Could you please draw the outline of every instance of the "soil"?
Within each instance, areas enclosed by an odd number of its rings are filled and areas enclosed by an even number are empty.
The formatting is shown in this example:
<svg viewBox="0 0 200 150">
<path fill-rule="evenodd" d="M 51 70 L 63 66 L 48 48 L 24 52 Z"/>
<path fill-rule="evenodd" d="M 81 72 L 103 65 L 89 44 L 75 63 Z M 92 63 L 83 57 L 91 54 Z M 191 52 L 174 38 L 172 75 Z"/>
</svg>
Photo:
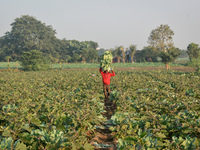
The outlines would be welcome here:
<svg viewBox="0 0 200 150">
<path fill-rule="evenodd" d="M 104 124 L 104 123 L 100 125 L 104 128 L 99 128 L 95 130 L 95 137 L 91 139 L 90 143 L 93 145 L 95 150 L 117 150 L 116 144 L 117 146 L 117 141 L 114 137 L 114 134 L 116 133 L 112 133 L 109 129 L 109 124 Z M 107 100 L 109 99 L 104 99 L 104 108 L 105 112 L 102 115 L 108 120 L 110 120 L 112 115 L 115 113 L 116 107 L 116 103 L 112 101 Z M 100 147 L 100 148 L 95 145 L 96 142 L 98 145 L 102 145 L 103 144 L 109 146 L 107 147 Z"/>
</svg>

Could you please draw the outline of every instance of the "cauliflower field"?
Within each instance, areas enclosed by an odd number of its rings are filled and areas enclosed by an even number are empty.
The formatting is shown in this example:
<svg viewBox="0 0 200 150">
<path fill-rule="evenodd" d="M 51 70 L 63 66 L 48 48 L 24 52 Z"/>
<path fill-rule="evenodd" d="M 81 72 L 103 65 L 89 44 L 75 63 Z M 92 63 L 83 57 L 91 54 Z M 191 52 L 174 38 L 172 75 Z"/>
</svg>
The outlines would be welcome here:
<svg viewBox="0 0 200 150">
<path fill-rule="evenodd" d="M 200 148 L 200 103 L 199 76 L 193 73 L 188 73 L 172 71 L 150 70 L 152 71 L 138 70 L 140 71 L 115 70 L 116 76 L 111 78 L 111 90 L 113 91 L 111 99 L 116 102 L 117 108 L 110 120 L 106 120 L 102 115 L 104 108 L 104 99 L 102 81 L 101 75 L 97 69 L 77 70 L 66 70 L 39 72 L 0 72 L 0 79 L 0 149 L 36 149 L 56 149 L 69 150 L 74 149 L 87 150 L 94 149 L 90 142 L 95 135 L 95 127 L 103 122 L 107 121 L 111 124 L 110 129 L 114 134 L 114 138 L 117 139 L 117 146 L 119 150 L 128 149 L 189 149 L 187 150 Z M 96 73 L 96 77 L 91 75 Z"/>
</svg>

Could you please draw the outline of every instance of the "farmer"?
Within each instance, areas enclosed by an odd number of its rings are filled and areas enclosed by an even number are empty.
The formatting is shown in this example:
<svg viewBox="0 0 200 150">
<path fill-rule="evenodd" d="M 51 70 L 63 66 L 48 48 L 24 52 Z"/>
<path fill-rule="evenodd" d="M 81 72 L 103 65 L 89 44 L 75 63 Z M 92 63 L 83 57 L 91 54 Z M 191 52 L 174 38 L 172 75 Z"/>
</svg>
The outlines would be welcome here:
<svg viewBox="0 0 200 150">
<path fill-rule="evenodd" d="M 111 76 L 115 76 L 115 72 L 113 70 L 112 73 L 109 73 L 107 70 L 103 72 L 101 67 L 99 70 L 102 76 L 103 85 L 103 89 L 105 97 L 105 99 L 108 99 L 110 95 L 110 80 Z M 107 93 L 108 91 L 108 95 Z"/>
</svg>

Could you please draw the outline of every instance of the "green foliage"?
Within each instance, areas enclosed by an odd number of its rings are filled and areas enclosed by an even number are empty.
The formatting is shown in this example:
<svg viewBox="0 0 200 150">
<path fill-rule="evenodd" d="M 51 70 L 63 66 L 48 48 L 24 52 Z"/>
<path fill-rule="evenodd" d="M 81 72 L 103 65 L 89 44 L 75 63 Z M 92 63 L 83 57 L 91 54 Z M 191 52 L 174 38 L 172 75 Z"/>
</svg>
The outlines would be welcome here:
<svg viewBox="0 0 200 150">
<path fill-rule="evenodd" d="M 73 58 L 69 55 L 66 55 L 65 58 L 66 63 L 67 62 L 71 60 Z"/>
<path fill-rule="evenodd" d="M 11 150 L 14 148 L 17 150 L 27 150 L 26 145 L 21 142 L 19 141 L 21 140 L 18 140 L 14 142 L 12 138 L 12 137 L 3 138 L 1 137 L 0 141 L 1 141 L 0 145 L 0 149 L 5 150 Z M 13 148 L 12 147 L 13 144 Z"/>
<path fill-rule="evenodd" d="M 102 55 L 105 51 L 106 53 L 106 50 L 102 48 L 98 50 L 98 55 Z"/>
<path fill-rule="evenodd" d="M 120 57 L 121 59 L 123 48 L 124 50 L 123 46 L 119 46 L 115 48 L 115 53 L 114 51 L 115 57 L 116 55 L 118 59 L 118 63 L 120 63 Z"/>
<path fill-rule="evenodd" d="M 198 44 L 192 43 L 190 44 L 189 44 L 187 48 L 187 52 L 189 56 L 190 60 L 187 64 L 187 66 L 194 67 L 198 68 L 196 70 L 197 73 L 200 73 L 200 54 L 199 56 L 200 52 L 200 47 L 199 49 Z"/>
<path fill-rule="evenodd" d="M 149 46 L 145 47 L 141 50 L 140 51 L 136 51 L 135 55 L 136 59 L 136 62 L 158 62 L 158 54 L 157 52 L 153 50 L 153 48 Z"/>
<path fill-rule="evenodd" d="M 31 72 L 1 72 L 0 80 L 1 106 L 2 111 L 0 111 L 1 148 L 8 149 L 12 146 L 16 149 L 72 149 L 79 149 L 88 150 L 93 148 L 89 143 L 91 139 L 95 135 L 88 135 L 87 131 L 94 131 L 98 125 L 105 123 L 110 125 L 110 130 L 115 132 L 115 137 L 118 141 L 118 148 L 122 150 L 125 149 L 199 149 L 200 138 L 200 115 L 199 76 L 193 73 L 186 73 L 170 71 L 152 70 L 154 71 L 117 71 L 115 78 L 112 78 L 111 85 L 112 90 L 110 100 L 115 101 L 117 108 L 110 120 L 106 120 L 101 113 L 104 112 L 104 107 L 101 83 L 101 76 L 98 70 L 92 72 L 97 76 L 91 76 L 91 72 L 87 70 L 76 70 L 61 71 Z M 97 144 L 100 147 L 109 145 Z"/>
<path fill-rule="evenodd" d="M 174 62 L 175 60 L 175 58 L 176 60 L 181 53 L 181 50 L 177 48 L 173 47 L 172 47 L 170 48 L 165 51 L 160 52 L 159 56 L 161 57 L 163 63 L 165 63 Z"/>
<path fill-rule="evenodd" d="M 153 48 L 155 50 L 159 52 L 161 51 L 165 51 L 167 49 L 171 48 L 173 46 L 173 42 L 172 37 L 174 34 L 175 33 L 171 30 L 169 25 L 165 25 L 161 24 L 160 26 L 155 29 L 151 31 L 150 37 L 148 38 L 148 42 Z"/>
<path fill-rule="evenodd" d="M 199 67 L 200 65 L 200 59 L 198 58 L 196 59 L 192 58 L 187 64 L 187 66 L 194 67 Z"/>
<path fill-rule="evenodd" d="M 197 59 L 199 57 L 200 49 L 198 46 L 198 44 L 192 43 L 190 43 L 187 48 L 187 53 L 189 57 L 190 61 L 192 61 L 192 59 Z"/>
<path fill-rule="evenodd" d="M 25 15 L 18 18 L 16 18 L 14 22 L 11 25 L 11 30 L 10 32 L 6 32 L 5 36 L 3 38 L 1 47 L 2 46 L 3 47 L 6 54 L 6 56 L 11 56 L 14 61 L 19 60 L 23 52 L 26 52 L 31 50 L 36 49 L 45 53 L 51 54 L 55 56 L 57 52 L 55 51 L 54 46 L 56 37 L 55 36 L 55 30 L 53 30 L 51 26 L 47 26 L 43 23 L 32 16 Z"/>
<path fill-rule="evenodd" d="M 114 126 L 109 128 L 116 133 L 115 138 L 118 138 L 118 148 L 122 150 L 125 149 L 198 149 L 200 146 L 199 131 L 196 131 L 200 128 L 199 123 L 199 101 L 200 95 L 198 94 L 199 90 L 198 84 L 193 83 L 198 83 L 199 77 L 192 73 L 184 73 L 169 71 L 123 71 L 117 73 L 121 80 L 113 78 L 112 83 L 119 88 L 116 89 L 122 92 L 118 97 L 117 105 L 118 107 L 114 115 L 112 116 L 110 122 Z M 192 84 L 192 88 L 188 89 Z"/>
<path fill-rule="evenodd" d="M 65 137 L 64 136 L 64 132 L 62 131 L 58 131 L 54 130 L 50 132 L 47 132 L 49 131 L 42 129 L 44 130 L 40 130 L 39 129 L 35 130 L 32 130 L 30 134 L 26 134 L 23 136 L 27 136 L 24 138 L 28 138 L 30 137 L 29 141 L 34 141 L 38 139 L 35 137 L 39 137 L 40 141 L 37 142 L 42 142 L 46 143 L 45 148 L 50 149 L 54 149 L 62 147 L 62 143 L 66 142 L 67 141 Z"/>
<path fill-rule="evenodd" d="M 195 59 L 193 58 L 185 65 L 192 67 L 196 67 L 196 73 L 198 73 L 199 75 L 200 71 L 200 59 L 199 58 Z"/>
<path fill-rule="evenodd" d="M 93 63 L 97 60 L 98 56 L 98 53 L 96 49 L 89 49 L 88 52 L 87 61 L 89 62 L 93 62 Z"/>
<path fill-rule="evenodd" d="M 20 17 L 15 19 L 15 20 L 11 25 L 11 31 L 6 32 L 4 36 L 0 38 L 0 61 L 5 61 L 5 56 L 10 56 L 12 59 L 12 61 L 16 61 L 20 60 L 20 58 L 23 52 L 29 52 L 29 51 L 34 49 L 43 52 L 44 55 L 50 60 L 56 62 L 55 60 L 59 59 L 65 61 L 70 58 L 67 58 L 67 55 L 71 57 L 72 57 L 74 53 L 81 54 L 83 49 L 92 49 L 96 50 L 97 46 L 98 48 L 98 43 L 97 43 L 93 41 L 82 41 L 82 42 L 75 40 L 68 40 L 64 39 L 60 40 L 55 36 L 56 32 L 52 27 L 51 25 L 47 25 L 38 20 L 34 17 L 27 15 L 25 15 Z"/>
<path fill-rule="evenodd" d="M 93 77 L 88 74 L 88 71 L 70 71 L 66 71 L 28 72 L 2 73 L 0 79 L 1 88 L 0 91 L 3 95 L 1 102 L 2 107 L 0 112 L 1 118 L 0 118 L 1 144 L 2 148 L 9 149 L 13 143 L 14 144 L 14 148 L 18 148 L 13 142 L 18 141 L 22 150 L 22 147 L 26 146 L 26 149 L 48 149 L 50 150 L 62 148 L 69 149 L 75 149 L 92 150 L 93 148 L 89 142 L 94 135 L 85 134 L 89 131 L 94 132 L 94 126 L 101 123 L 104 118 L 99 117 L 103 111 L 104 105 L 101 101 L 100 87 L 92 86 L 99 81 L 100 76 Z"/>
<path fill-rule="evenodd" d="M 130 54 L 131 58 L 132 63 L 133 62 L 133 58 L 135 54 L 136 50 L 136 45 L 129 45 Z"/>
<path fill-rule="evenodd" d="M 72 57 L 73 61 L 75 62 L 79 61 L 77 60 L 80 59 L 80 56 L 76 53 L 74 53 Z"/>
<path fill-rule="evenodd" d="M 31 71 L 47 70 L 50 68 L 49 64 L 47 60 L 42 54 L 42 52 L 40 52 L 37 50 L 32 50 L 29 52 L 23 52 L 23 55 L 21 57 L 21 64 L 24 69 L 24 70 Z"/>
<path fill-rule="evenodd" d="M 112 54 L 108 51 L 107 51 L 102 55 L 101 56 L 101 60 L 100 67 L 104 69 L 102 70 L 105 70 L 110 71 L 111 69 L 111 63 L 113 58 Z"/>
<path fill-rule="evenodd" d="M 154 62 L 156 63 L 150 62 L 143 62 L 141 63 L 112 63 L 112 67 L 120 67 L 118 68 L 125 67 L 155 67 L 164 66 L 164 64 L 160 62 Z M 84 63 L 86 64 L 80 63 L 63 63 L 62 66 L 63 69 L 67 69 L 84 68 L 99 68 L 99 64 L 97 63 Z M 185 63 L 188 62 L 188 59 L 179 59 L 174 63 L 169 64 L 172 66 L 185 66 Z M 23 69 L 23 68 L 19 62 L 10 62 L 9 64 L 11 69 L 14 71 L 14 69 Z M 1 71 L 8 71 L 8 63 L 6 62 L 0 62 L 0 67 Z M 58 63 L 52 63 L 52 69 L 58 69 L 60 68 L 60 64 Z M 181 63 L 181 65 L 179 62 L 185 62 L 184 64 Z"/>
</svg>

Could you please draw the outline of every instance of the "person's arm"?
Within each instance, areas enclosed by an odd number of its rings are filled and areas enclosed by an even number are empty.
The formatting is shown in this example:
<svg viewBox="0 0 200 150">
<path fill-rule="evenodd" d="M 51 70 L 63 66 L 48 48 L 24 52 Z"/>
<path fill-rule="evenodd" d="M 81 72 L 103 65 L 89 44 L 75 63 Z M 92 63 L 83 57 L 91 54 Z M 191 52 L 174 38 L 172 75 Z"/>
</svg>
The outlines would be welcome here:
<svg viewBox="0 0 200 150">
<path fill-rule="evenodd" d="M 115 76 L 115 72 L 113 70 L 111 76 Z"/>
<path fill-rule="evenodd" d="M 99 70 L 101 74 L 103 73 L 101 69 L 101 67 Z"/>
</svg>

